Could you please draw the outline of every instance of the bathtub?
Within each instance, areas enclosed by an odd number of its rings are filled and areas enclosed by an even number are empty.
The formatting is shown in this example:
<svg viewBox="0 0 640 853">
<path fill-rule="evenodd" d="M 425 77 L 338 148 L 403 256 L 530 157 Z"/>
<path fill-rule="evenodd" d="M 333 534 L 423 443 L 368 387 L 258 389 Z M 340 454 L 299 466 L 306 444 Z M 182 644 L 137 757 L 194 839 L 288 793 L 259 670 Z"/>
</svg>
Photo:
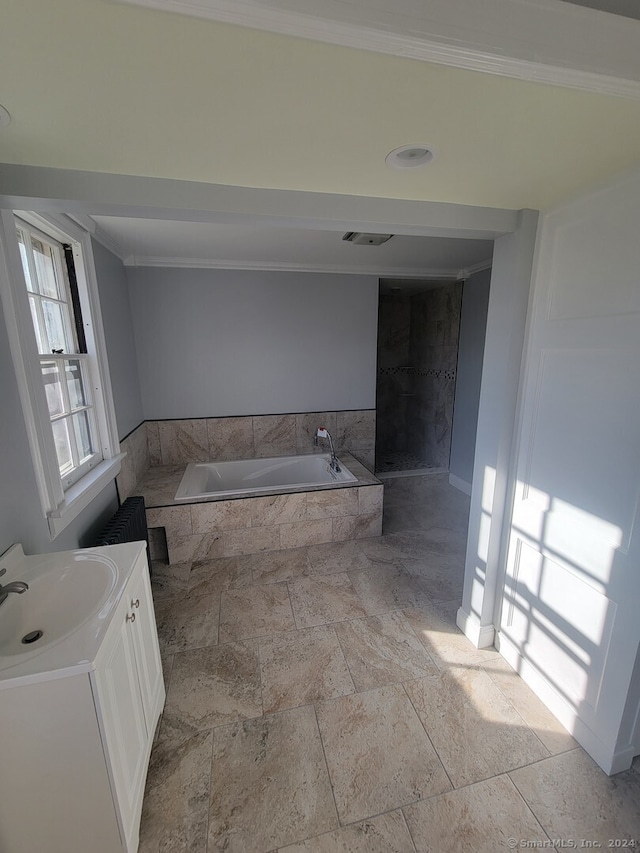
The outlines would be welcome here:
<svg viewBox="0 0 640 853">
<path fill-rule="evenodd" d="M 283 491 L 291 489 L 337 485 L 357 482 L 357 478 L 340 462 L 341 471 L 336 474 L 329 469 L 330 453 L 309 455 L 204 463 L 189 463 L 175 495 L 175 501 L 185 501 L 209 497 L 213 498 Z"/>
</svg>

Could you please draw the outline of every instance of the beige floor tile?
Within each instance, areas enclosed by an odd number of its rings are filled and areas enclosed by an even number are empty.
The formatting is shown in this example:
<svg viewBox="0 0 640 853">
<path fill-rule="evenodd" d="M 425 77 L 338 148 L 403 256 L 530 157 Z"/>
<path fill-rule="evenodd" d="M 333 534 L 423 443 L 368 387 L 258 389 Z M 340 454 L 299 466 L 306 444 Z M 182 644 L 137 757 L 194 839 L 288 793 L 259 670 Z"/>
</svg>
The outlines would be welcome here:
<svg viewBox="0 0 640 853">
<path fill-rule="evenodd" d="M 433 553 L 421 559 L 406 559 L 401 562 L 404 568 L 416 579 L 431 601 L 438 602 L 446 602 L 456 598 L 459 603 L 462 598 L 464 575 L 464 559 L 458 556 L 453 557 Z"/>
<path fill-rule="evenodd" d="M 161 657 L 161 661 L 163 673 L 163 679 L 165 684 L 165 688 L 167 687 L 169 682 L 174 660 L 174 654 L 170 654 L 164 655 L 164 653 Z"/>
<path fill-rule="evenodd" d="M 319 700 L 333 698 L 353 693 L 355 688 L 333 626 L 322 626 L 269 636 L 259 640 L 259 648 L 261 667 L 264 712 L 268 713 L 311 703 Z"/>
<path fill-rule="evenodd" d="M 208 850 L 229 853 L 261 853 L 335 829 L 338 823 L 314 710 L 310 705 L 215 730 L 214 739 Z"/>
<path fill-rule="evenodd" d="M 162 561 L 153 561 L 151 580 L 151 586 L 154 600 L 165 597 L 179 595 L 185 592 L 188 586 L 191 567 L 191 562 L 169 564 Z"/>
<path fill-rule="evenodd" d="M 380 539 L 360 544 L 364 551 L 370 558 L 377 561 L 386 562 L 408 559 L 423 559 L 426 553 L 433 553 L 464 557 L 466 549 L 466 537 L 457 530 L 444 527 L 435 527 L 428 530 L 418 530 L 414 529 L 382 536 Z"/>
<path fill-rule="evenodd" d="M 399 610 L 376 617 L 350 621 L 336 624 L 335 628 L 346 657 L 356 688 L 360 691 L 388 684 L 417 678 L 436 673 L 437 669 L 424 648 L 415 635 L 409 623 Z"/>
<path fill-rule="evenodd" d="M 210 777 L 213 735 L 208 731 L 177 742 L 160 742 L 154 746 L 148 774 L 140 828 L 140 853 L 202 853 L 206 852 Z"/>
<path fill-rule="evenodd" d="M 409 530 L 419 528 L 419 523 L 416 513 L 412 507 L 408 504 L 398 505 L 391 505 L 386 499 L 383 511 L 383 532 L 385 535 L 402 532 Z"/>
<path fill-rule="evenodd" d="M 355 822 L 450 789 L 450 783 L 434 750 L 425 733 L 403 688 L 399 684 L 320 703 L 317 707 L 319 724 L 339 815 L 343 823 Z"/>
<path fill-rule="evenodd" d="M 289 595 L 286 584 L 255 585 L 254 586 L 223 592 L 221 597 L 220 626 L 219 636 L 222 643 L 250 637 L 255 637 L 284 632 L 295 628 Z"/>
<path fill-rule="evenodd" d="M 165 654 L 196 648 L 214 645 L 218 642 L 218 633 L 220 606 L 220 596 L 216 594 L 210 595 L 194 595 L 187 593 L 178 597 L 166 598 L 156 601 L 154 606 L 161 650 Z"/>
<path fill-rule="evenodd" d="M 417 636 L 424 645 L 433 660 L 439 668 L 444 669 L 452 666 L 465 667 L 476 667 L 499 656 L 495 649 L 476 649 L 455 624 L 440 607 L 422 606 L 404 609 L 403 611 Z"/>
<path fill-rule="evenodd" d="M 350 578 L 363 604 L 368 615 L 375 615 L 391 611 L 411 607 L 426 606 L 430 603 L 428 597 L 417 582 L 401 565 L 391 564 L 373 565 L 369 570 L 349 573 Z"/>
<path fill-rule="evenodd" d="M 307 548 L 288 549 L 288 550 L 262 553 L 253 555 L 252 559 L 253 579 L 256 584 L 272 583 L 289 581 L 306 576 L 309 572 L 309 564 L 307 558 Z"/>
<path fill-rule="evenodd" d="M 310 627 L 365 616 L 366 612 L 347 574 L 337 573 L 303 579 L 290 583 L 289 588 L 296 623 L 298 627 Z"/>
<path fill-rule="evenodd" d="M 513 771 L 510 776 L 523 797 L 550 838 L 577 839 L 600 842 L 603 849 L 609 848 L 609 840 L 640 839 L 640 781 L 632 771 L 609 778 L 581 748 L 551 758 L 532 766 Z"/>
<path fill-rule="evenodd" d="M 494 776 L 546 757 L 548 752 L 484 671 L 471 669 L 450 669 L 433 676 L 429 676 L 404 685 L 455 788 Z"/>
<path fill-rule="evenodd" d="M 251 555 L 242 555 L 234 557 L 222 557 L 210 560 L 195 562 L 192 566 L 189 581 L 189 593 L 198 595 L 220 593 L 225 590 L 239 588 L 251 585 L 253 581 Z"/>
<path fill-rule="evenodd" d="M 379 563 L 398 563 L 405 554 L 395 543 L 393 536 L 385 534 L 380 537 L 376 537 L 364 540 L 358 543 L 361 550 L 372 562 Z"/>
<path fill-rule="evenodd" d="M 547 841 L 546 835 L 508 777 L 500 776 L 407 807 L 403 810 L 413 837 L 418 853 L 458 853 L 463 850 L 472 853 L 493 853 L 497 851 L 515 849 L 508 844 L 509 839 L 524 840 L 541 844 Z"/>
<path fill-rule="evenodd" d="M 483 664 L 483 668 L 529 726 L 536 734 L 551 754 L 555 754 L 576 748 L 578 744 L 517 673 L 500 655 L 492 660 Z"/>
<path fill-rule="evenodd" d="M 466 536 L 469 517 L 469 498 L 466 499 L 466 505 L 456 506 L 451 501 L 439 499 L 422 503 L 418 502 L 414 503 L 414 512 L 416 527 L 426 531 L 435 528 L 446 528 L 458 531 Z"/>
<path fill-rule="evenodd" d="M 305 841 L 301 843 L 288 846 L 280 849 L 279 853 L 415 853 L 415 848 L 401 811 L 394 811 Z"/>
<path fill-rule="evenodd" d="M 357 542 L 338 542 L 323 544 L 309 547 L 308 554 L 311 574 L 325 574 L 361 570 L 370 568 L 371 563 L 361 549 Z"/>
<path fill-rule="evenodd" d="M 184 652 L 175 655 L 165 707 L 161 735 L 161 740 L 186 732 L 200 731 L 231 722 L 260 716 L 262 712 L 260 674 L 257 642 L 234 643 Z"/>
</svg>

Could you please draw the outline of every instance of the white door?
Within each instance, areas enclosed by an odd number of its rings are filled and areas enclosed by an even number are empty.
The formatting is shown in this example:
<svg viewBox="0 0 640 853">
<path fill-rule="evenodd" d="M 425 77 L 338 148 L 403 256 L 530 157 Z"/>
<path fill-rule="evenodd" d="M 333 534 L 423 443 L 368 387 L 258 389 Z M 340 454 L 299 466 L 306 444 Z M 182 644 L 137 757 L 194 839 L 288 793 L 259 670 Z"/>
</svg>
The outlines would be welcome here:
<svg viewBox="0 0 640 853">
<path fill-rule="evenodd" d="M 607 772 L 616 772 L 629 766 L 634 750 L 628 709 L 622 720 L 640 639 L 640 527 L 638 520 L 640 485 L 640 173 L 549 213 L 543 219 L 534 272 L 534 294 L 520 412 L 515 491 L 499 637 L 500 650 Z"/>
</svg>

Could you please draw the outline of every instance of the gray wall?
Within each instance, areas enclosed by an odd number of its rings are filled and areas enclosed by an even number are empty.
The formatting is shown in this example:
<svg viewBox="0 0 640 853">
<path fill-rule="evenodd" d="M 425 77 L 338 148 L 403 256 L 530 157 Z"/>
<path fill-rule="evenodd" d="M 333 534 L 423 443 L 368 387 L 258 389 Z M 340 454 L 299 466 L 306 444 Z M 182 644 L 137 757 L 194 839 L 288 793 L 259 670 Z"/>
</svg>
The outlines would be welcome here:
<svg viewBox="0 0 640 853">
<path fill-rule="evenodd" d="M 147 420 L 231 416 L 348 409 L 369 409 L 375 407 L 375 382 L 378 282 L 375 277 L 328 274 L 153 268 L 129 268 L 128 275 L 144 415 Z"/>
<path fill-rule="evenodd" d="M 472 481 L 479 402 L 485 341 L 491 270 L 485 270 L 470 277 L 463 286 L 455 397 L 449 472 L 470 485 Z"/>
<path fill-rule="evenodd" d="M 128 284 L 125 269 L 120 259 L 94 240 L 92 243 L 108 357 L 119 438 L 123 439 L 143 421 L 143 414 L 129 297 Z"/>
<path fill-rule="evenodd" d="M 5 334 L 0 336 L 0 398 L 2 402 L 2 415 L 0 419 L 0 554 L 17 541 L 22 543 L 26 553 L 38 553 L 63 550 L 91 544 L 93 535 L 97 534 L 117 507 L 115 484 L 111 484 L 54 541 L 50 540 L 48 526 L 41 508 L 11 354 Z M 0 303 L 0 328 L 4 328 L 5 320 Z"/>
</svg>

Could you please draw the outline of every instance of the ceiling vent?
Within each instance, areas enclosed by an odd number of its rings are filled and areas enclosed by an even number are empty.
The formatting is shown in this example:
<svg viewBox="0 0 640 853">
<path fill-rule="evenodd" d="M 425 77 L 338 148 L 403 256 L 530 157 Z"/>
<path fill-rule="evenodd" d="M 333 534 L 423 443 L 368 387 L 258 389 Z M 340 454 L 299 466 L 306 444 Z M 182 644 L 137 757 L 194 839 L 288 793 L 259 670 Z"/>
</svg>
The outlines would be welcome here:
<svg viewBox="0 0 640 853">
<path fill-rule="evenodd" d="M 343 235 L 342 240 L 359 245 L 367 245 L 378 246 L 390 240 L 395 235 L 389 234 L 380 234 L 356 232 L 348 232 Z"/>
</svg>

